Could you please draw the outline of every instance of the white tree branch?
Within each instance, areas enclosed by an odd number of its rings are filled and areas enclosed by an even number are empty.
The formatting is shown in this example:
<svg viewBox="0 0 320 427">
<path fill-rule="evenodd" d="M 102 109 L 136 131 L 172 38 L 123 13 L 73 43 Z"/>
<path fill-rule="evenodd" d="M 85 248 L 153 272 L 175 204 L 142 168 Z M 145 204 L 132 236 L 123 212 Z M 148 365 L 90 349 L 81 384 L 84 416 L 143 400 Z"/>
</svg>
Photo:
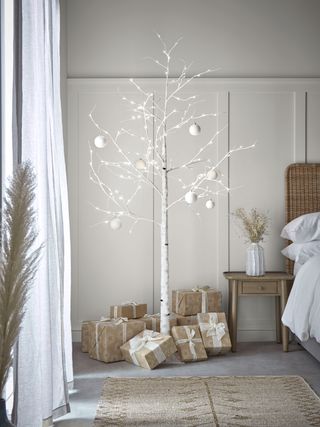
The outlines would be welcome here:
<svg viewBox="0 0 320 427">
<path fill-rule="evenodd" d="M 216 141 L 216 139 L 228 126 L 226 125 L 215 133 L 213 137 L 203 146 L 199 149 L 197 153 L 188 161 L 178 166 L 174 167 L 169 170 L 169 172 L 171 172 L 175 170 L 179 170 L 185 168 L 186 168 L 195 163 L 201 162 L 204 161 L 198 158 L 198 157 L 203 154 L 203 150 L 204 151 Z"/>
<path fill-rule="evenodd" d="M 97 123 L 93 117 L 92 111 L 89 115 L 89 117 L 98 130 L 108 136 L 118 151 L 129 164 L 132 168 L 144 182 L 153 187 L 157 193 L 161 196 L 161 192 L 155 184 L 139 170 L 138 170 L 134 164 L 131 160 L 122 149 L 117 142 L 117 138 L 121 133 L 118 132 L 116 137 L 114 138 L 107 130 L 103 128 Z"/>
</svg>

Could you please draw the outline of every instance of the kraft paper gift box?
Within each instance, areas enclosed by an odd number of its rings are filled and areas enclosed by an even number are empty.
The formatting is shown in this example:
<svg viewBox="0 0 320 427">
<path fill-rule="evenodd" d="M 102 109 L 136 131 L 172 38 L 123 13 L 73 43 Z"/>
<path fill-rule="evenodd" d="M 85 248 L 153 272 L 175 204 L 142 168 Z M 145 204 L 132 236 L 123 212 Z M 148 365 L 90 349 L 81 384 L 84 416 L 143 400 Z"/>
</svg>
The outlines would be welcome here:
<svg viewBox="0 0 320 427">
<path fill-rule="evenodd" d="M 90 322 L 93 322 L 91 321 L 82 321 L 81 324 L 81 350 L 82 352 L 87 353 L 89 352 L 90 342 Z"/>
<path fill-rule="evenodd" d="M 139 319 L 144 321 L 146 329 L 151 330 L 158 332 L 160 332 L 160 313 L 156 313 L 158 314 L 145 314 L 143 318 Z M 170 327 L 170 331 L 173 326 L 177 326 L 177 315 L 173 313 L 174 314 L 170 314 L 169 319 Z"/>
<path fill-rule="evenodd" d="M 144 322 L 137 320 L 129 320 L 125 318 L 120 318 L 116 319 L 106 319 L 99 321 L 89 322 L 89 328 L 90 342 L 89 355 L 91 358 L 108 363 L 123 360 L 123 357 L 120 348 L 123 344 L 135 336 L 145 328 Z"/>
<path fill-rule="evenodd" d="M 213 355 L 222 354 L 227 352 L 231 350 L 231 342 L 226 319 L 225 313 L 221 312 L 222 313 L 201 313 L 197 314 L 200 330 L 204 344 L 206 350 L 208 355 Z"/>
<path fill-rule="evenodd" d="M 207 359 L 207 355 L 201 336 L 199 326 L 177 326 L 172 328 L 172 335 L 175 341 L 181 360 L 185 362 L 191 362 L 205 360 Z"/>
<path fill-rule="evenodd" d="M 172 311 L 178 314 L 185 316 L 195 315 L 199 313 L 216 312 L 221 312 L 221 301 L 222 299 L 221 292 L 207 286 L 201 288 L 197 287 L 187 290 L 172 290 Z"/>
<path fill-rule="evenodd" d="M 160 364 L 177 351 L 175 344 L 171 336 L 161 334 L 157 332 L 149 330 L 145 330 L 120 347 L 125 360 L 138 366 L 148 369 L 153 369 Z"/>
<path fill-rule="evenodd" d="M 177 314 L 176 313 L 177 321 L 177 326 L 197 325 L 198 325 L 198 320 L 197 315 L 188 316 L 184 316 Z"/>
<path fill-rule="evenodd" d="M 129 319 L 135 319 L 143 317 L 147 312 L 147 304 L 139 304 L 135 302 L 126 302 L 119 305 L 112 305 L 110 308 L 110 318 L 126 317 Z"/>
</svg>

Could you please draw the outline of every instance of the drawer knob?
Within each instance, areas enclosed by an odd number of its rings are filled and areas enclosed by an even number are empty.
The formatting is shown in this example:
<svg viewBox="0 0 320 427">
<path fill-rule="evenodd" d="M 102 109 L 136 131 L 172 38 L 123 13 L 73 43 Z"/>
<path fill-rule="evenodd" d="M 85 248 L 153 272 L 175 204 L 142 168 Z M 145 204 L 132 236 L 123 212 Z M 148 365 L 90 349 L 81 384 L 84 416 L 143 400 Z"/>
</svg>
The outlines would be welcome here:
<svg viewBox="0 0 320 427">
<path fill-rule="evenodd" d="M 259 286 L 258 287 L 259 290 L 264 290 L 264 286 L 261 285 Z"/>
</svg>

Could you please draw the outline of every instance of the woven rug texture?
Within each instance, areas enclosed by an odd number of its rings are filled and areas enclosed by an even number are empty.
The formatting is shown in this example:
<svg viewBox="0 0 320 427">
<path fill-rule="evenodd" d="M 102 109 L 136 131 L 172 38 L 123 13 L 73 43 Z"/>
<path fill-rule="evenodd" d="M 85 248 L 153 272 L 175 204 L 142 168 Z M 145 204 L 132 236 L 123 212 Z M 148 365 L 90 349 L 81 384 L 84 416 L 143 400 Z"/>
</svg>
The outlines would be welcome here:
<svg viewBox="0 0 320 427">
<path fill-rule="evenodd" d="M 291 427 L 320 426 L 320 400 L 302 377 L 295 376 L 265 376 L 261 377 L 200 377 L 140 378 L 106 378 L 93 427 L 114 426 L 187 426 L 244 427 Z"/>
</svg>

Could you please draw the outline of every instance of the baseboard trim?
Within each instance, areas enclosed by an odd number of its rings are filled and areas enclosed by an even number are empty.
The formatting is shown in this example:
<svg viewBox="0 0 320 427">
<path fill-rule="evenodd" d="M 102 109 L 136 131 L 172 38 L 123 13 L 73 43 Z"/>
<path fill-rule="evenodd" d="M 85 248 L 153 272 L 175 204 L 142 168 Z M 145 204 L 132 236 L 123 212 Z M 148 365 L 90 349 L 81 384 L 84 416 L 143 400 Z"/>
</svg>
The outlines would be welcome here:
<svg viewBox="0 0 320 427">
<path fill-rule="evenodd" d="M 238 342 L 248 342 L 275 341 L 276 339 L 276 331 L 274 330 L 238 330 L 237 339 Z"/>
<path fill-rule="evenodd" d="M 81 342 L 81 331 L 79 330 L 72 330 L 72 341 L 75 342 Z"/>
</svg>

